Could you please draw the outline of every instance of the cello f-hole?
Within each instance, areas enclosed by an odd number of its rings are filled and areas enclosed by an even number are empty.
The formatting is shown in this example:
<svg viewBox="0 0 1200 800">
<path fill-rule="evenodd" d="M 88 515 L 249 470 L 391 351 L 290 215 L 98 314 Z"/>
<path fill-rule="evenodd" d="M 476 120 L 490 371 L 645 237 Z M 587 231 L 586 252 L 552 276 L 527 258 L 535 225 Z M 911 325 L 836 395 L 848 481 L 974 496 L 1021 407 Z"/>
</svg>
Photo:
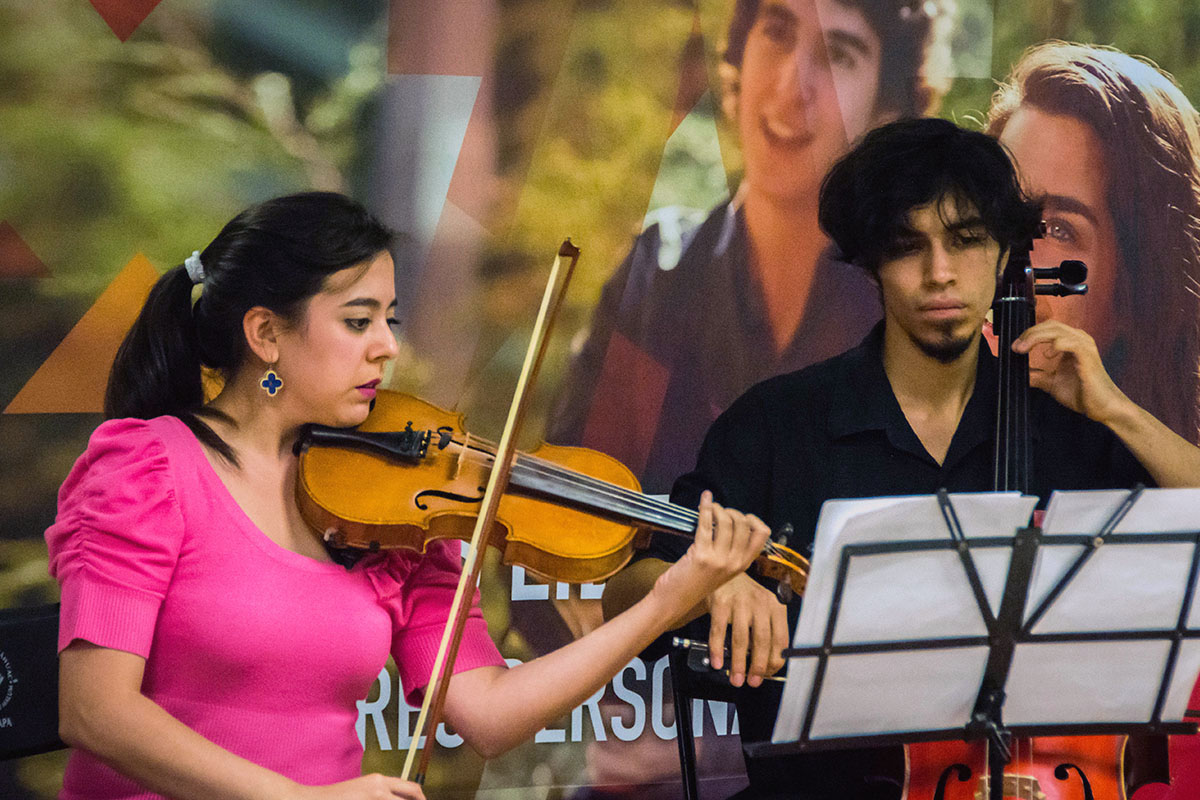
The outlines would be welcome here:
<svg viewBox="0 0 1200 800">
<path fill-rule="evenodd" d="M 1090 782 L 1083 770 L 1078 766 L 1072 763 L 1061 763 L 1055 767 L 1054 772 L 1055 778 L 1060 781 L 1067 781 L 1070 777 L 1070 770 L 1075 770 L 1083 784 L 1084 800 L 1094 800 L 1094 797 Z"/>
<path fill-rule="evenodd" d="M 947 767 L 940 775 L 937 782 L 933 800 L 944 800 L 946 788 L 952 773 L 959 782 L 967 782 L 972 776 L 972 770 L 967 765 L 960 763 L 954 763 Z"/>
</svg>

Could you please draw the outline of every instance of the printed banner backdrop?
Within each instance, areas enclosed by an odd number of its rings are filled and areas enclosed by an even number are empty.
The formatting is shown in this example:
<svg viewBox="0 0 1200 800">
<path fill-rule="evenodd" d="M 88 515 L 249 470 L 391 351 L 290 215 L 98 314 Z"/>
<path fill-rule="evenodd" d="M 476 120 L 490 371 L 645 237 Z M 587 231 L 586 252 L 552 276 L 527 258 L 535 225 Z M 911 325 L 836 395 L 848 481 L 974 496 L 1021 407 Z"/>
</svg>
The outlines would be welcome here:
<svg viewBox="0 0 1200 800">
<path fill-rule="evenodd" d="M 870 127 L 902 116 L 939 115 L 996 134 L 1012 151 L 1028 190 L 1046 198 L 1047 235 L 1035 248 L 1035 264 L 1082 257 L 1091 269 L 1089 295 L 1045 304 L 1040 311 L 1091 331 L 1117 384 L 1177 431 L 1195 442 L 1200 361 L 1200 136 L 1191 99 L 1200 96 L 1200 1 L 1187 0 L 402 0 L 337 3 L 315 0 L 46 0 L 37 4 L 0 0 L 0 568 L 0 606 L 54 602 L 42 532 L 54 517 L 56 490 L 99 421 L 109 363 L 155 278 L 207 243 L 237 210 L 274 195 L 314 188 L 349 192 L 406 235 L 395 254 L 403 341 L 388 385 L 465 413 L 471 433 L 498 438 L 551 261 L 566 235 L 584 251 L 538 382 L 522 442 L 580 444 L 617 456 L 656 494 L 691 466 L 704 431 L 718 413 L 755 381 L 826 358 L 856 344 L 879 314 L 873 288 L 838 260 L 816 228 L 816 191 L 828 166 Z M 486 762 L 442 728 L 426 791 L 432 797 L 526 798 L 679 797 L 678 762 L 665 659 L 637 658 L 603 692 L 507 755 Z M 559 647 L 599 624 L 602 586 L 546 585 L 491 556 L 481 586 L 490 633 L 513 664 Z M 367 770 L 398 773 L 415 718 L 390 667 L 359 707 Z M 708 702 L 697 717 L 704 797 L 724 797 L 744 784 L 733 708 Z M 52 798 L 60 785 L 65 753 L 0 763 L 0 797 Z M 1171 741 L 1172 784 L 1144 786 L 1135 800 L 1200 794 L 1200 740 L 1182 736 Z"/>
</svg>

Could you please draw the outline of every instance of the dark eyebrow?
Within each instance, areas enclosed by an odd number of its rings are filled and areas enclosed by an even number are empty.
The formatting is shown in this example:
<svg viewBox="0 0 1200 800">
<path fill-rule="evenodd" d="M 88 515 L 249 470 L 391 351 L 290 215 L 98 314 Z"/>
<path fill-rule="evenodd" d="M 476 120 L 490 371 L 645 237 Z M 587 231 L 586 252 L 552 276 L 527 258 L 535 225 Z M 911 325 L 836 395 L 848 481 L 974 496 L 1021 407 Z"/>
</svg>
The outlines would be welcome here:
<svg viewBox="0 0 1200 800">
<path fill-rule="evenodd" d="M 1044 207 L 1080 215 L 1097 227 L 1102 227 L 1095 213 L 1089 206 L 1076 198 L 1070 196 L 1053 194 L 1047 194 L 1040 197 Z"/>
<path fill-rule="evenodd" d="M 796 15 L 790 9 L 778 2 L 771 2 L 760 10 L 759 19 L 763 19 L 769 17 L 774 21 L 792 26 L 796 25 L 798 21 Z"/>
<path fill-rule="evenodd" d="M 380 302 L 373 298 L 362 297 L 364 298 L 356 298 L 343 303 L 343 307 L 366 307 L 373 310 L 380 308 Z M 393 300 L 387 307 L 389 309 L 393 308 L 397 305 L 397 301 Z"/>
<path fill-rule="evenodd" d="M 975 228 L 980 228 L 985 226 L 982 217 L 976 215 L 971 217 L 960 219 L 945 226 L 948 231 L 955 232 Z"/>
</svg>

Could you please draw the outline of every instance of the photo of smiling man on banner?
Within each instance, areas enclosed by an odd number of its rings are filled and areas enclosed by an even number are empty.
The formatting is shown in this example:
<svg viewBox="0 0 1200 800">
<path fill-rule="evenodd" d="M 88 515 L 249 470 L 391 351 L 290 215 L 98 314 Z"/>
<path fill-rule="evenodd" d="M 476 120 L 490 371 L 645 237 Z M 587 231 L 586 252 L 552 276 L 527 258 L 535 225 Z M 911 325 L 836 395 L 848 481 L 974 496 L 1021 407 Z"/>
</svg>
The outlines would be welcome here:
<svg viewBox="0 0 1200 800">
<path fill-rule="evenodd" d="M 697 228 L 662 221 L 645 229 L 605 287 L 584 345 L 575 356 L 550 421 L 547 440 L 603 449 L 631 466 L 649 492 L 665 492 L 676 476 L 689 469 L 707 425 L 741 392 L 759 379 L 830 357 L 860 340 L 879 315 L 874 287 L 858 271 L 834 258 L 816 224 L 816 194 L 827 168 L 866 131 L 888 120 L 934 113 L 949 83 L 949 41 L 953 8 L 950 2 L 898 0 L 740 0 L 733 6 L 720 65 L 724 109 L 739 138 L 745 171 L 732 199 L 713 208 Z M 679 237 L 679 255 L 670 256 L 672 237 Z"/>
</svg>

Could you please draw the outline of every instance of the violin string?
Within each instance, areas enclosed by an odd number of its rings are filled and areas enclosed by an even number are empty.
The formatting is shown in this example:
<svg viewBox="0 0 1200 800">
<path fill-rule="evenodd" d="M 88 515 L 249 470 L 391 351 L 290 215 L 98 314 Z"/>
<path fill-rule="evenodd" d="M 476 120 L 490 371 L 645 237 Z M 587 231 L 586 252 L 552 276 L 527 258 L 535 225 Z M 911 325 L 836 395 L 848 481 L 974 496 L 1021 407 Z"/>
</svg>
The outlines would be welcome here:
<svg viewBox="0 0 1200 800">
<path fill-rule="evenodd" d="M 657 512 L 659 516 L 675 520 L 692 528 L 698 520 L 697 512 L 672 504 L 654 500 L 641 493 L 565 468 L 546 460 L 520 453 L 516 465 L 542 476 L 548 477 L 575 487 L 584 489 L 601 498 L 617 501 L 624 501 L 624 505 L 648 512 Z M 475 449 L 484 455 L 487 464 L 494 454 L 482 448 Z"/>
<path fill-rule="evenodd" d="M 647 512 L 657 512 L 659 516 L 675 520 L 692 528 L 698 520 L 698 513 L 676 505 L 655 500 L 643 494 L 560 466 L 546 460 L 524 454 L 520 454 L 516 465 L 538 474 L 587 490 L 594 495 L 607 499 L 624 501 L 625 505 Z M 476 450 L 482 453 L 489 459 L 494 455 L 481 447 Z"/>
<path fill-rule="evenodd" d="M 650 516 L 650 511 L 662 518 L 672 519 L 693 528 L 700 518 L 698 512 L 673 504 L 654 500 L 641 493 L 565 468 L 537 457 L 521 454 L 513 469 L 523 469 L 585 491 L 594 497 L 607 500 L 613 505 L 623 505 Z M 490 466 L 494 460 L 494 454 L 481 447 L 473 446 L 469 448 L 476 462 Z M 773 542 L 768 540 L 762 550 L 770 555 L 782 555 L 782 550 Z M 475 438 L 475 442 L 485 441 Z"/>
<path fill-rule="evenodd" d="M 630 489 L 565 468 L 550 461 L 526 454 L 519 454 L 518 463 L 538 468 L 540 473 L 590 490 L 600 495 L 624 500 L 628 505 L 647 511 L 653 511 L 687 525 L 694 526 L 698 519 L 698 512 L 677 505 L 656 500 L 640 492 Z M 475 437 L 475 441 L 486 445 L 475 449 L 490 456 L 494 454 L 494 446 L 485 439 Z"/>
<path fill-rule="evenodd" d="M 580 489 L 598 498 L 621 504 L 628 508 L 674 522 L 693 530 L 698 520 L 698 512 L 677 505 L 655 500 L 640 492 L 616 485 L 560 466 L 549 461 L 525 454 L 520 454 L 517 463 L 540 475 Z M 475 441 L 486 445 L 474 449 L 489 456 L 494 454 L 487 449 L 488 441 L 477 437 Z M 780 553 L 778 548 L 772 543 L 765 548 L 774 555 Z"/>
<path fill-rule="evenodd" d="M 684 523 L 693 529 L 699 520 L 699 513 L 673 504 L 654 500 L 638 492 L 563 468 L 550 462 L 530 456 L 520 457 L 530 461 L 527 465 L 518 460 L 518 466 L 526 467 L 540 475 L 551 477 L 557 480 L 585 488 L 595 494 L 620 501 L 641 510 L 657 512 L 660 517 L 668 517 Z M 768 540 L 763 549 L 769 553 L 777 555 L 781 552 L 776 544 Z"/>
<path fill-rule="evenodd" d="M 613 501 L 623 501 L 625 505 L 648 515 L 653 511 L 661 518 L 671 519 L 693 529 L 699 520 L 698 512 L 667 502 L 657 501 L 640 492 L 622 487 L 560 466 L 550 461 L 526 454 L 518 454 L 517 466 L 530 469 L 536 473 L 585 490 L 596 496 Z M 469 450 L 483 455 L 482 463 L 490 464 L 494 454 L 494 443 L 481 437 L 475 436 L 472 444 L 465 444 L 453 438 L 454 443 Z M 769 538 L 763 548 L 763 552 L 790 561 L 790 555 Z"/>
<path fill-rule="evenodd" d="M 551 476 L 569 483 L 584 485 L 600 494 L 621 499 L 636 507 L 655 511 L 664 516 L 668 515 L 675 519 L 685 522 L 688 526 L 694 528 L 700 518 L 698 512 L 671 503 L 654 500 L 639 492 L 560 467 L 552 462 L 530 456 L 522 456 L 523 459 L 528 459 L 531 465 L 536 465 L 539 473 Z M 776 544 L 769 540 L 764 545 L 764 550 L 772 554 L 778 554 L 782 552 Z"/>
</svg>

